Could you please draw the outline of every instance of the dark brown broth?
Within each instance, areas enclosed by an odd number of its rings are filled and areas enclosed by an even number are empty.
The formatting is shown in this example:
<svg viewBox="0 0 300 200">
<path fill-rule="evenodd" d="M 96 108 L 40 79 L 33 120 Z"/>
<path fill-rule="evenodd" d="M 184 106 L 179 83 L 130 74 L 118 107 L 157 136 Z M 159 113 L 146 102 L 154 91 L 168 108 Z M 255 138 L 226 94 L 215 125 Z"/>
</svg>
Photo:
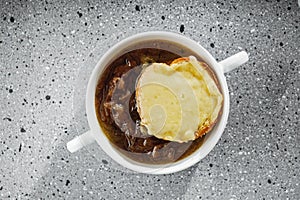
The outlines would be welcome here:
<svg viewBox="0 0 300 200">
<path fill-rule="evenodd" d="M 95 105 L 98 121 L 104 132 L 112 144 L 122 153 L 133 160 L 141 163 L 158 164 L 163 164 L 175 162 L 186 157 L 198 149 L 203 143 L 204 137 L 185 143 L 180 143 L 167 141 L 143 134 L 140 130 L 139 124 L 140 120 L 135 101 L 135 87 L 136 81 L 140 74 L 142 69 L 142 65 L 146 63 L 157 62 L 170 64 L 174 59 L 185 56 L 194 55 L 194 53 L 188 49 L 180 48 L 161 42 L 156 42 L 153 48 L 142 48 L 130 50 L 119 57 L 106 67 L 98 82 L 95 97 Z"/>
</svg>

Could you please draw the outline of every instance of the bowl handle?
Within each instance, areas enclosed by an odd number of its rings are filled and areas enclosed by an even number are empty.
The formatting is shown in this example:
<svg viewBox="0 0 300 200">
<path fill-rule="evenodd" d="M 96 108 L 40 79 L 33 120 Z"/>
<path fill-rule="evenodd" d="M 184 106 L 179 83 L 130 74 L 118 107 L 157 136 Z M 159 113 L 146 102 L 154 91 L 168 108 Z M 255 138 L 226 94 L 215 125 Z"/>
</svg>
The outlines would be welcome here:
<svg viewBox="0 0 300 200">
<path fill-rule="evenodd" d="M 90 144 L 94 142 L 95 140 L 95 139 L 91 131 L 92 130 L 90 130 L 78 136 L 73 139 L 67 143 L 67 149 L 72 153 L 73 153 Z"/>
<path fill-rule="evenodd" d="M 223 73 L 226 73 L 234 69 L 247 62 L 249 59 L 247 52 L 243 51 L 240 52 L 225 59 L 220 62 L 219 63 L 223 70 Z"/>
</svg>

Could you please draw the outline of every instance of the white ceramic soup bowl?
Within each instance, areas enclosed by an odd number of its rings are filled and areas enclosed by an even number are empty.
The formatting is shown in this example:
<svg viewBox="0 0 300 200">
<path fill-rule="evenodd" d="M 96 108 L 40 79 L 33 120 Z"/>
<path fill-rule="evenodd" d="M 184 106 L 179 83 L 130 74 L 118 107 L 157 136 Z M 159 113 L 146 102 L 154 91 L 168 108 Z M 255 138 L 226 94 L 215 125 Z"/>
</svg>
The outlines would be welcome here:
<svg viewBox="0 0 300 200">
<path fill-rule="evenodd" d="M 213 56 L 204 48 L 196 42 L 184 36 L 170 32 L 155 31 L 153 32 L 145 32 L 134 35 L 123 40 L 112 47 L 104 54 L 95 67 L 90 77 L 87 88 L 86 99 L 86 111 L 90 130 L 75 138 L 67 143 L 67 149 L 72 153 L 96 141 L 103 151 L 111 157 L 111 158 L 122 166 L 137 172 L 152 174 L 167 174 L 177 172 L 185 169 L 195 164 L 205 157 L 214 147 L 220 138 L 225 128 L 229 113 L 229 93 L 224 73 L 228 72 L 248 61 L 248 57 L 247 53 L 243 51 L 232 56 L 218 63 Z M 119 56 L 130 46 L 144 42 L 158 41 L 161 40 L 166 41 L 177 45 L 186 47 L 196 53 L 198 57 L 200 57 L 210 66 L 217 76 L 223 95 L 223 109 L 222 113 L 213 129 L 206 135 L 202 146 L 190 155 L 183 159 L 176 162 L 162 165 L 157 165 L 145 164 L 134 161 L 120 153 L 110 142 L 104 133 L 97 119 L 95 108 L 95 97 L 96 87 L 101 74 L 110 63 Z"/>
</svg>

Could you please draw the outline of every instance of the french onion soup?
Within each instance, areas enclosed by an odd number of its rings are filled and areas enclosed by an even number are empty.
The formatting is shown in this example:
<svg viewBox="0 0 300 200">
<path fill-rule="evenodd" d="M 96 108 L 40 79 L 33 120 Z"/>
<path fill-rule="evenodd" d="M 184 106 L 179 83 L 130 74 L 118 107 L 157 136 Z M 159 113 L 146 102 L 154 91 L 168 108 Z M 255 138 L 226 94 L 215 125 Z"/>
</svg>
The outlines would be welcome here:
<svg viewBox="0 0 300 200">
<path fill-rule="evenodd" d="M 214 126 L 222 112 L 223 98 L 218 81 L 212 69 L 198 57 L 194 57 L 195 53 L 191 50 L 165 41 L 153 41 L 125 51 L 106 66 L 98 81 L 95 97 L 95 105 L 98 121 L 103 131 L 111 143 L 120 153 L 137 162 L 149 164 L 165 164 L 175 162 L 188 156 L 197 150 L 203 143 L 205 136 Z"/>
</svg>

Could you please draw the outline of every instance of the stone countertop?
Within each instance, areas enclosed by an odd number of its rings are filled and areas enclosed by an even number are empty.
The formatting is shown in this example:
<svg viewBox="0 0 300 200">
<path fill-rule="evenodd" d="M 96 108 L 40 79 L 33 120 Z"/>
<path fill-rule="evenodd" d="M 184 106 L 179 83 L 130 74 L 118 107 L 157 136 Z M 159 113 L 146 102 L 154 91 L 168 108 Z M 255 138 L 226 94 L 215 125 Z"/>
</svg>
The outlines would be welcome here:
<svg viewBox="0 0 300 200">
<path fill-rule="evenodd" d="M 2 0 L 0 8 L 0 66 L 1 86 L 0 163 L 0 199 L 172 199 L 300 199 L 299 175 L 300 171 L 299 105 L 300 97 L 300 10 L 296 1 L 219 1 L 126 1 L 111 1 L 107 2 L 95 1 L 10 1 Z M 74 154 L 69 154 L 65 143 L 88 128 L 84 108 L 84 97 L 86 85 L 90 72 L 101 55 L 112 45 L 124 38 L 136 33 L 150 30 L 166 30 L 180 33 L 199 42 L 219 60 L 223 59 L 244 49 L 251 55 L 248 63 L 233 71 L 226 74 L 231 100 L 229 121 L 220 141 L 210 154 L 193 167 L 178 173 L 166 175 L 149 175 L 133 173 L 118 166 L 94 144 Z"/>
</svg>

